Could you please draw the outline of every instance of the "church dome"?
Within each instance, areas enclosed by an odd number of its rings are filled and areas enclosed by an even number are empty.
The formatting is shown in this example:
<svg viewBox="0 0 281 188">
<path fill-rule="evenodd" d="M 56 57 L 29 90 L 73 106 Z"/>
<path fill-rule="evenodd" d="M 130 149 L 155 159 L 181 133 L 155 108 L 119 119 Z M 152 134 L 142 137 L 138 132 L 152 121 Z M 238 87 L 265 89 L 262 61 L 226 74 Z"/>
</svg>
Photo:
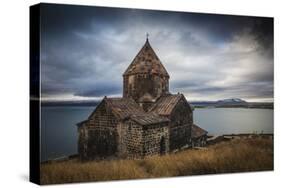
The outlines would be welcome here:
<svg viewBox="0 0 281 188">
<path fill-rule="evenodd" d="M 124 76 L 132 75 L 137 74 L 151 74 L 163 76 L 169 78 L 169 75 L 165 68 L 162 64 L 161 62 L 152 48 L 148 40 L 148 38 L 142 48 L 133 60 L 132 62 L 123 75 Z"/>
</svg>

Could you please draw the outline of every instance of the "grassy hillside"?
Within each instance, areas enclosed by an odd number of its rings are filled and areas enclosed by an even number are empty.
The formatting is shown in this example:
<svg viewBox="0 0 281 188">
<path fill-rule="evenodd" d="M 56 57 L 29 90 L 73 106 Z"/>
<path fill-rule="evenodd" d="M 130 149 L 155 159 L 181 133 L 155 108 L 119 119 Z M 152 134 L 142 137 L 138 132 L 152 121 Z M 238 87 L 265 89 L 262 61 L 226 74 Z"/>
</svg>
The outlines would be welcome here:
<svg viewBox="0 0 281 188">
<path fill-rule="evenodd" d="M 140 160 L 125 160 L 97 161 L 81 163 L 75 159 L 67 161 L 49 163 L 41 165 L 41 184 L 50 184 L 76 182 L 99 181 L 129 179 L 145 178 L 166 177 L 192 175 L 221 173 L 240 172 L 256 171 L 273 170 L 273 142 L 271 139 L 257 138 L 252 138 L 250 139 L 237 139 L 226 142 L 222 142 L 215 145 L 210 146 L 205 150 L 197 150 L 191 149 L 179 152 L 175 154 L 171 154 L 163 156 L 155 156 Z"/>
</svg>

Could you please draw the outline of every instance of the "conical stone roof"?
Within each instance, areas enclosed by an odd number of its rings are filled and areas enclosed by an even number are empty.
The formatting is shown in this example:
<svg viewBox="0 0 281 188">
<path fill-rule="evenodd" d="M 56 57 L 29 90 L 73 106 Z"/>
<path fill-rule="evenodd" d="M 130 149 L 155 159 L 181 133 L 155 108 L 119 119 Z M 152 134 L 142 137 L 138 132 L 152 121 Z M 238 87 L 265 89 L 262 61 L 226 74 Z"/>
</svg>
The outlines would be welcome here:
<svg viewBox="0 0 281 188">
<path fill-rule="evenodd" d="M 123 75 L 123 76 L 137 74 L 152 74 L 161 75 L 167 77 L 169 77 L 169 75 L 165 68 L 162 64 L 160 60 L 152 48 L 148 40 L 149 39 L 147 39 L 144 45 L 136 56 Z"/>
</svg>

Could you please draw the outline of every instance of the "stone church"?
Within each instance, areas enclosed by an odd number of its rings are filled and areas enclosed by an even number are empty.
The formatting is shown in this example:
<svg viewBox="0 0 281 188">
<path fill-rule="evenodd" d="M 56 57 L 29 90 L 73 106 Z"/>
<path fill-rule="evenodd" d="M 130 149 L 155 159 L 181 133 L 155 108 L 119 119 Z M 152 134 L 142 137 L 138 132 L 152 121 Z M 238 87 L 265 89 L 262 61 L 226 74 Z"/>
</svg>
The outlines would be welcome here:
<svg viewBox="0 0 281 188">
<path fill-rule="evenodd" d="M 127 69 L 123 75 L 123 97 L 117 98 L 104 97 L 100 103 L 86 120 L 77 124 L 79 137 L 78 140 L 78 152 L 81 160 L 100 159 L 113 157 L 126 158 L 144 158 L 142 157 L 158 154 L 163 154 L 194 146 L 201 146 L 205 145 L 208 132 L 193 124 L 193 110 L 183 94 L 171 94 L 169 91 L 169 74 L 152 48 L 147 38 L 146 42 Z"/>
</svg>

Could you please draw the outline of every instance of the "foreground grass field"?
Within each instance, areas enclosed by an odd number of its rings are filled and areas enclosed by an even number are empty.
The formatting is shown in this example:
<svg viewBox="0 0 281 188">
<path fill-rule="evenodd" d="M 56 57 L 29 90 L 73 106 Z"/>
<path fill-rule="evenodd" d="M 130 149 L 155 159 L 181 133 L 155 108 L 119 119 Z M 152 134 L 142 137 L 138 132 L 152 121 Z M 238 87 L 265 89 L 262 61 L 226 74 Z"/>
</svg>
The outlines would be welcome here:
<svg viewBox="0 0 281 188">
<path fill-rule="evenodd" d="M 250 139 L 235 139 L 227 142 L 223 142 L 210 146 L 205 150 L 198 150 L 190 149 L 173 154 L 162 156 L 157 156 L 151 157 L 141 160 L 125 160 L 97 161 L 81 163 L 75 159 L 67 161 L 42 164 L 41 167 L 41 184 L 51 184 L 77 182 L 116 180 L 129 179 L 146 178 L 167 177 L 191 175 L 224 173 L 258 171 L 273 170 L 273 139 L 255 138 Z"/>
</svg>

